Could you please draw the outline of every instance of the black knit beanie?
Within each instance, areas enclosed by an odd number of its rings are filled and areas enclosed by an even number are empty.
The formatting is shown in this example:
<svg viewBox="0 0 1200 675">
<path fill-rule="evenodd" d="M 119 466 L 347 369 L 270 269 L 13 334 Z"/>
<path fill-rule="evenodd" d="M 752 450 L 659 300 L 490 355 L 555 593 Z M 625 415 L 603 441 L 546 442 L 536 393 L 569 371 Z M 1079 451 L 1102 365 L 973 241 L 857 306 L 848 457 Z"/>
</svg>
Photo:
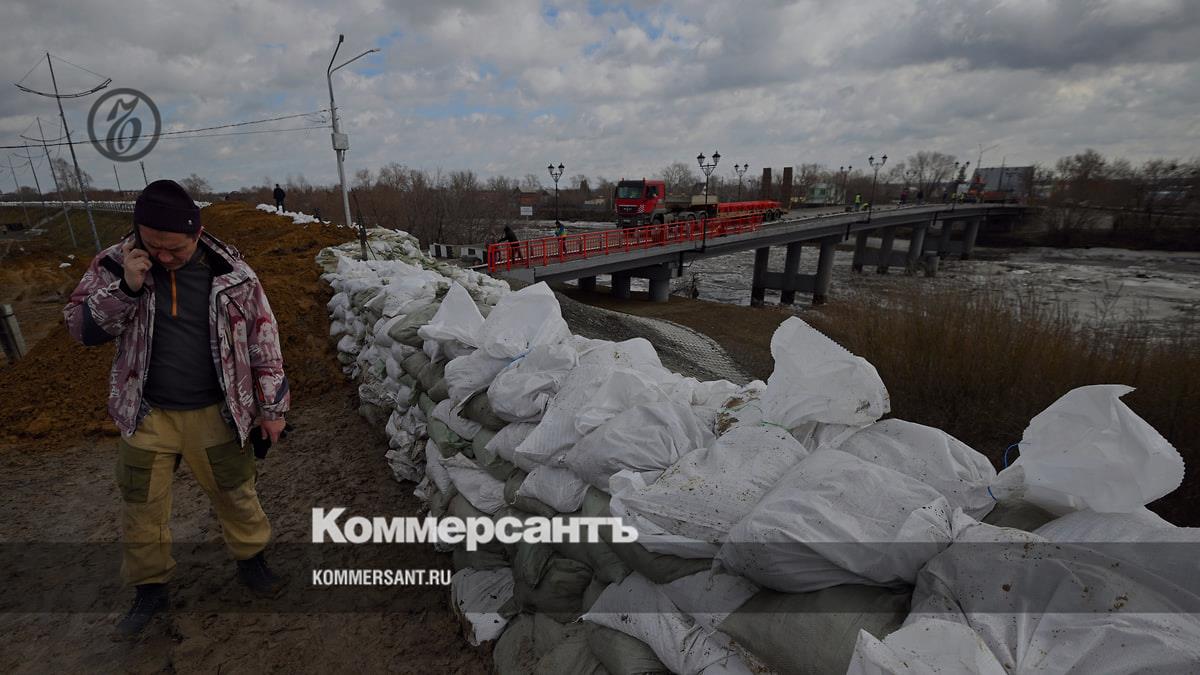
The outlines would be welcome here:
<svg viewBox="0 0 1200 675">
<path fill-rule="evenodd" d="M 157 180 L 147 186 L 137 198 L 134 210 L 134 225 L 142 225 L 157 230 L 190 234 L 196 234 L 201 227 L 199 207 L 195 204 L 184 188 L 173 180 Z"/>
</svg>

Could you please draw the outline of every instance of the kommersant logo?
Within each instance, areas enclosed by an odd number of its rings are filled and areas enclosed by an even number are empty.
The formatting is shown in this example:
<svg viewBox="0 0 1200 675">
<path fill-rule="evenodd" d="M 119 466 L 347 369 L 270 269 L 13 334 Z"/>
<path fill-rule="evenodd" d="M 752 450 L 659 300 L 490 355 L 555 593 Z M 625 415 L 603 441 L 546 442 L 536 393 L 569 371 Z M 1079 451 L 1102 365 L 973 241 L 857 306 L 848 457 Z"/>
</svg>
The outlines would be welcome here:
<svg viewBox="0 0 1200 675">
<path fill-rule="evenodd" d="M 611 543 L 631 543 L 637 540 L 637 530 L 623 524 L 619 518 L 601 517 L 579 517 L 551 518 L 532 516 L 525 519 L 509 516 L 494 519 L 483 517 L 371 517 L 355 516 L 339 521 L 347 510 L 343 506 L 329 509 L 312 508 L 312 543 L 410 543 L 455 545 L 465 542 L 466 551 L 476 551 L 480 545 L 497 541 L 502 544 L 529 543 L 597 543 L 605 541 L 600 535 L 601 528 L 611 528 Z"/>
</svg>

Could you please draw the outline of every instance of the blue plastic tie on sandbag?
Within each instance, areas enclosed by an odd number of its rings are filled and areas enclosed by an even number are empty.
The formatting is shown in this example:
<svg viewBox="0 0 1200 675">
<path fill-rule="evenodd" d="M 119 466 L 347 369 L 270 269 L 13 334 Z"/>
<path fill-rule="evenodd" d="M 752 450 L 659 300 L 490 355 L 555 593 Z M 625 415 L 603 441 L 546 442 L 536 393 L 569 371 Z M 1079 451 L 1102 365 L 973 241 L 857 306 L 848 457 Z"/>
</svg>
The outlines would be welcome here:
<svg viewBox="0 0 1200 675">
<path fill-rule="evenodd" d="M 1004 452 L 1002 459 L 1002 470 L 1008 468 L 1009 464 L 1008 459 L 1009 453 L 1013 448 L 1017 448 L 1019 446 L 1019 442 L 1011 445 Z M 999 501 L 993 494 L 990 485 L 987 489 L 989 495 L 993 498 L 994 501 Z"/>
</svg>

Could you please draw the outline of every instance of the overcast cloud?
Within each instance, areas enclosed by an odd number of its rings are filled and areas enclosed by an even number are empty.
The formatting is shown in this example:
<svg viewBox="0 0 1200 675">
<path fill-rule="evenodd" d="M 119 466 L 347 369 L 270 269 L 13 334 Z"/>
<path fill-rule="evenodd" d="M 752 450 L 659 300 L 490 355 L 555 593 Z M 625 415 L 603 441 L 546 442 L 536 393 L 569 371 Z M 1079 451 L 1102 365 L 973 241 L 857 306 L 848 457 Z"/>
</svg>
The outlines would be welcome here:
<svg viewBox="0 0 1200 675">
<path fill-rule="evenodd" d="M 154 97 L 169 129 L 196 128 L 326 108 L 325 70 L 339 31 L 347 36 L 338 61 L 375 46 L 383 50 L 335 74 L 334 86 L 351 142 L 347 171 L 395 162 L 429 170 L 471 169 L 481 176 L 534 174 L 549 185 L 546 163 L 564 163 L 568 173 L 613 178 L 656 174 L 664 165 L 721 150 L 723 176 L 737 163 L 779 167 L 811 162 L 863 166 L 870 153 L 902 158 L 923 149 L 948 153 L 975 164 L 978 145 L 999 145 L 984 157 L 984 165 L 1046 163 L 1089 147 L 1136 161 L 1159 156 L 1188 158 L 1200 154 L 1200 7 L 1194 0 L 875 0 L 848 2 L 571 2 L 448 0 L 435 2 L 234 0 L 217 2 L 9 0 L 0 5 L 0 61 L 5 89 L 0 102 L 0 145 L 12 145 L 37 115 L 52 121 L 58 114 L 52 100 L 26 94 L 11 85 L 43 59 L 24 84 L 47 90 L 50 85 L 43 54 L 47 51 Z M 221 190 L 302 174 L 312 183 L 332 183 L 337 172 L 327 130 L 162 141 L 145 160 L 151 179 L 197 173 Z M 112 164 L 87 145 L 78 147 L 80 161 L 101 186 L 112 186 Z M 64 101 L 76 141 L 82 138 L 92 97 Z M 96 79 L 74 68 L 55 68 L 63 90 L 87 88 Z M 119 166 L 125 187 L 141 184 L 136 163 Z M 301 118 L 275 123 L 272 129 L 311 125 Z"/>
</svg>

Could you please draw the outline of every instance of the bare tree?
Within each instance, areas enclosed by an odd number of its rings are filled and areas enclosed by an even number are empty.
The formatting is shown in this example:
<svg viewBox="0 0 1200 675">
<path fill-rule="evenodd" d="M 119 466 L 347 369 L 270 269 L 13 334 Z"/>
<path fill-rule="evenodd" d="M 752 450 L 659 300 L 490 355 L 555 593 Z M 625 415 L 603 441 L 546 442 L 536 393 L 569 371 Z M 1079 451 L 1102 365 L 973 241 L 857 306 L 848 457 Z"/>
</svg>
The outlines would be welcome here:
<svg viewBox="0 0 1200 675">
<path fill-rule="evenodd" d="M 73 199 L 82 199 L 79 181 L 71 163 L 60 156 L 51 161 L 52 169 L 62 189 L 68 192 Z M 84 189 L 91 191 L 93 185 L 93 180 L 86 170 L 81 168 L 79 173 L 82 177 Z"/>
<path fill-rule="evenodd" d="M 931 197 L 933 192 L 940 186 L 944 185 L 952 176 L 954 172 L 955 157 L 944 153 L 929 151 L 920 151 L 907 159 L 908 169 L 915 172 L 914 179 L 918 189 L 922 191 L 927 198 Z"/>
<path fill-rule="evenodd" d="M 184 188 L 193 199 L 198 199 L 203 196 L 211 194 L 212 190 L 208 181 L 193 173 L 177 182 Z"/>
<path fill-rule="evenodd" d="M 538 176 L 534 174 L 526 174 L 521 181 L 521 188 L 525 190 L 534 191 L 542 189 L 542 185 Z"/>
<path fill-rule="evenodd" d="M 694 185 L 699 181 L 688 163 L 681 162 L 675 162 L 660 170 L 660 176 L 666 184 L 667 193 L 690 193 Z"/>
</svg>

